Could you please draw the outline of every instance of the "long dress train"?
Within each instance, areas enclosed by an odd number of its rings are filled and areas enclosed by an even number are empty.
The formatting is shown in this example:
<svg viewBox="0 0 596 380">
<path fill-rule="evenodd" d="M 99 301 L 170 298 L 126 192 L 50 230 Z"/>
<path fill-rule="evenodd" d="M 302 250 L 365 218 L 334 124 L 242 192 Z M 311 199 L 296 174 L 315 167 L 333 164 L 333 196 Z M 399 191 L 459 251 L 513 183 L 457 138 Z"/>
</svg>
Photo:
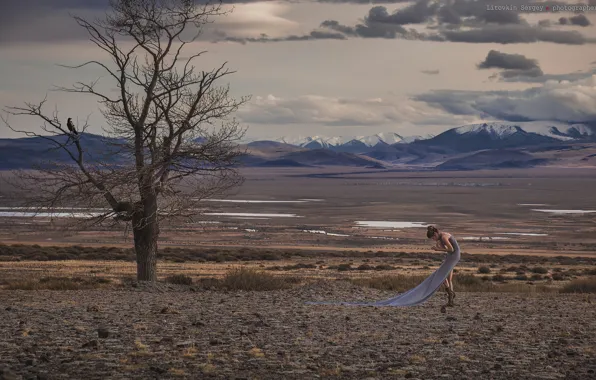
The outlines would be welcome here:
<svg viewBox="0 0 596 380">
<path fill-rule="evenodd" d="M 445 259 L 439 268 L 421 283 L 417 286 L 407 291 L 389 299 L 373 302 L 308 302 L 308 304 L 341 305 L 372 306 L 410 306 L 422 304 L 432 296 L 446 280 L 449 274 L 454 268 L 459 261 L 461 256 L 460 248 L 455 238 L 452 235 L 449 240 L 455 250 L 447 254 Z"/>
</svg>

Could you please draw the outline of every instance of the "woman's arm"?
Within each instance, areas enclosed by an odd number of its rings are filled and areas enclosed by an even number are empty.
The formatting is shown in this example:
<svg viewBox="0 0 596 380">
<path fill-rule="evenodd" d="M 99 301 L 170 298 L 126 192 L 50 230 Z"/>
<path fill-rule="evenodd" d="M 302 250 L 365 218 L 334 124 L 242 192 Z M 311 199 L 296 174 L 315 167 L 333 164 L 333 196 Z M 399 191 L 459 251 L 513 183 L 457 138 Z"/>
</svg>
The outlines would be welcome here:
<svg viewBox="0 0 596 380">
<path fill-rule="evenodd" d="M 448 238 L 447 239 L 444 235 L 440 240 L 437 240 L 437 243 L 432 249 L 436 251 L 452 252 L 455 250 L 454 249 Z M 439 247 L 439 243 L 442 243 L 443 247 Z"/>
</svg>

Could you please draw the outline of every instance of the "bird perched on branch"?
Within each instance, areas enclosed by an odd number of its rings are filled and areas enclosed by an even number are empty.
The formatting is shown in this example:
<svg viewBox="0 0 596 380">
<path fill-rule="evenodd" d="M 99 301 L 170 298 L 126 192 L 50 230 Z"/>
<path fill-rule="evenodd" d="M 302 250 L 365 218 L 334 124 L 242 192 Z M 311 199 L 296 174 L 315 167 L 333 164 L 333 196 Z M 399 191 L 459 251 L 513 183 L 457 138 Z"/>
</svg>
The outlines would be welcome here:
<svg viewBox="0 0 596 380">
<path fill-rule="evenodd" d="M 67 123 L 67 127 L 70 132 L 75 135 L 79 134 L 78 133 L 76 130 L 71 118 L 68 118 Z"/>
</svg>

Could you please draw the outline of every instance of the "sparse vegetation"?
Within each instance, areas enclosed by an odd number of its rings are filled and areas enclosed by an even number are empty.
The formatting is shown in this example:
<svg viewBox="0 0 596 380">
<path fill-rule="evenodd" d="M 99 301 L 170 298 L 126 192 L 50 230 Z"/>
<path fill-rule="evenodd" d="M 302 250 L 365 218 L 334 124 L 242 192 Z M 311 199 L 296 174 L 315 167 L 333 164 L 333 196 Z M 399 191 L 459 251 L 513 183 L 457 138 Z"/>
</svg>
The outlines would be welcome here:
<svg viewBox="0 0 596 380">
<path fill-rule="evenodd" d="M 502 283 L 502 281 L 496 283 L 486 280 L 487 276 L 479 277 L 469 274 L 461 274 L 454 277 L 455 286 L 456 292 L 500 292 L 513 293 L 517 292 L 524 293 L 533 293 L 556 292 L 557 288 L 544 285 L 534 286 L 526 284 L 512 283 Z M 401 292 L 408 290 L 414 287 L 424 280 L 427 276 L 413 275 L 386 275 L 372 278 L 360 278 L 350 279 L 349 281 L 360 286 L 365 286 L 377 289 Z"/>
<path fill-rule="evenodd" d="M 478 268 L 478 273 L 483 274 L 487 274 L 491 273 L 491 269 L 487 266 L 482 266 Z"/>
<path fill-rule="evenodd" d="M 165 281 L 172 284 L 185 285 L 192 285 L 193 281 L 192 278 L 186 275 L 180 274 L 174 274 L 176 275 L 172 275 L 165 278 Z"/>
<path fill-rule="evenodd" d="M 563 293 L 596 293 L 596 278 L 585 278 L 583 279 L 576 279 L 571 281 L 565 285 L 563 287 L 560 291 Z"/>
<path fill-rule="evenodd" d="M 401 292 L 405 291 L 414 287 L 424 280 L 427 276 L 419 275 L 409 276 L 405 275 L 401 275 L 386 275 L 369 278 L 357 278 L 349 280 L 353 283 L 360 286 L 365 286 L 377 289 Z"/>
<path fill-rule="evenodd" d="M 86 278 L 76 277 L 72 278 L 66 277 L 43 277 L 38 279 L 28 279 L 18 280 L 6 283 L 6 288 L 9 290 L 75 290 L 96 289 L 111 282 L 110 280 L 100 277 L 90 277 Z"/>
</svg>

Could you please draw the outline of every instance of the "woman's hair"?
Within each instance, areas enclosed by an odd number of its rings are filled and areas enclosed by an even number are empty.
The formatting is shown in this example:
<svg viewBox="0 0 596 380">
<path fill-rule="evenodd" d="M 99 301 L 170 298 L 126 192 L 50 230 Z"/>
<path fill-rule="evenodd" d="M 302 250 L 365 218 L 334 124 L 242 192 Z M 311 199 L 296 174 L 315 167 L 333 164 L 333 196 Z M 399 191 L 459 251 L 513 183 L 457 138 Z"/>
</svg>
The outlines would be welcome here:
<svg viewBox="0 0 596 380">
<path fill-rule="evenodd" d="M 439 231 L 436 227 L 431 225 L 432 226 L 428 226 L 427 230 L 427 234 L 426 234 L 429 239 L 433 237 L 435 233 L 439 233 Z"/>
</svg>

